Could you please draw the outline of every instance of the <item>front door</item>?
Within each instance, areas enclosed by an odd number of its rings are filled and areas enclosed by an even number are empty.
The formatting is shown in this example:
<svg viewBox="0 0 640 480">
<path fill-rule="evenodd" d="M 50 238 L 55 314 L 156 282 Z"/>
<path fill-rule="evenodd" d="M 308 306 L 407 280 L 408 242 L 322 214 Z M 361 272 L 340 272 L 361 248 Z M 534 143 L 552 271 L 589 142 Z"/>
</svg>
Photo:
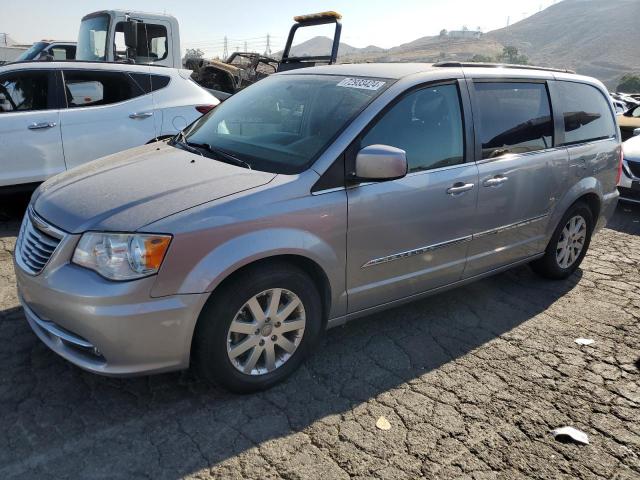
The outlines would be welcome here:
<svg viewBox="0 0 640 480">
<path fill-rule="evenodd" d="M 110 70 L 69 70 L 63 72 L 65 89 L 68 108 L 61 112 L 61 128 L 66 160 L 68 168 L 130 148 L 146 144 L 155 137 L 154 118 L 154 111 L 151 93 L 146 93 L 127 73 Z"/>
<path fill-rule="evenodd" d="M 51 70 L 40 70 L 14 71 L 0 75 L 0 186 L 40 182 L 51 176 L 64 171 L 65 167 L 61 138 L 55 73 Z"/>
<path fill-rule="evenodd" d="M 349 311 L 354 312 L 432 289 L 459 280 L 463 272 L 476 207 L 477 185 L 477 167 L 465 157 L 465 134 L 460 88 L 457 82 L 426 86 L 403 95 L 362 135 L 354 151 L 369 145 L 380 144 L 393 146 L 405 150 L 410 171 L 405 178 L 386 182 L 354 185 L 348 189 L 347 280 Z"/>
<path fill-rule="evenodd" d="M 477 137 L 477 153 L 479 174 L 478 209 L 474 221 L 474 237 L 470 245 L 465 277 L 470 277 L 514 262 L 542 252 L 545 247 L 545 232 L 553 206 L 566 185 L 567 161 L 566 149 L 553 147 L 554 126 L 546 83 L 520 82 L 495 82 L 477 81 L 472 85 L 472 96 Z"/>
</svg>

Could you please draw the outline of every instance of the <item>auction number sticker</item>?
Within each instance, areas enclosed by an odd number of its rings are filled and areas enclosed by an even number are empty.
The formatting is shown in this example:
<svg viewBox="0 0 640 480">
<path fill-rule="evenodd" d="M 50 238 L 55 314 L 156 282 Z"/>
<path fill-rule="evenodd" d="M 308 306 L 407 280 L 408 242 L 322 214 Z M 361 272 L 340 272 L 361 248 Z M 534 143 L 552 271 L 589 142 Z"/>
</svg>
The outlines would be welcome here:
<svg viewBox="0 0 640 480">
<path fill-rule="evenodd" d="M 377 90 L 386 84 L 382 81 L 369 79 L 357 78 L 345 78 L 336 85 L 342 87 L 363 89 L 370 90 Z"/>
</svg>

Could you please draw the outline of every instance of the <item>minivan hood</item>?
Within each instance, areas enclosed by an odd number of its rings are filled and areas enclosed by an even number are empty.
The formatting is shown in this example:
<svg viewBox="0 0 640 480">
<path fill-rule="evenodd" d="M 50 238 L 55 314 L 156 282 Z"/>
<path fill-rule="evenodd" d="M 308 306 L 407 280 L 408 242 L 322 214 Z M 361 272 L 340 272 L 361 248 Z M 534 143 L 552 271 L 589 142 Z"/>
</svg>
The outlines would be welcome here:
<svg viewBox="0 0 640 480">
<path fill-rule="evenodd" d="M 79 233 L 89 230 L 120 231 L 133 231 L 164 217 L 195 206 L 269 183 L 276 174 L 250 170 L 184 151 L 164 143 L 155 143 L 124 151 L 80 166 L 46 181 L 34 194 L 33 205 L 38 214 L 52 224 L 70 233 Z"/>
</svg>

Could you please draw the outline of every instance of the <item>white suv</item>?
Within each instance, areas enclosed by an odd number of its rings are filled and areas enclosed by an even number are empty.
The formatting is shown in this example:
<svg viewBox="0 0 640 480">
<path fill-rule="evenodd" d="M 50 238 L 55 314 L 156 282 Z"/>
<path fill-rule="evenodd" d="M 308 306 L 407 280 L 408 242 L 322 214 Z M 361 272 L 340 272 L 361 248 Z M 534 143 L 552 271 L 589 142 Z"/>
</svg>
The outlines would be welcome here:
<svg viewBox="0 0 640 480">
<path fill-rule="evenodd" d="M 161 138 L 174 135 L 219 103 L 214 96 L 190 80 L 190 71 L 143 65 L 116 64 L 85 62 L 25 62 L 0 66 L 0 187 L 37 183 L 80 164 Z"/>
</svg>

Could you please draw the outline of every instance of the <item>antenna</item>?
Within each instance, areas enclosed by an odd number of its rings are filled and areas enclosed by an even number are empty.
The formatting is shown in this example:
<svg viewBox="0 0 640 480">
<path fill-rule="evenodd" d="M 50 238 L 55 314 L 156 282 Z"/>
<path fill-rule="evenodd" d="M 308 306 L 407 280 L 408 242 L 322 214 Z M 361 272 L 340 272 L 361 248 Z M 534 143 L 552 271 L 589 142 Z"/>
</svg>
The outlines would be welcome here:
<svg viewBox="0 0 640 480">
<path fill-rule="evenodd" d="M 154 127 L 155 142 L 158 142 L 158 132 L 156 128 L 155 116 L 157 109 L 155 99 L 153 93 L 153 78 L 151 72 L 151 65 L 147 65 L 148 71 L 149 82 L 148 84 L 150 92 L 153 111 Z M 145 52 L 147 57 L 151 58 L 151 43 L 149 39 L 148 28 L 147 24 L 143 23 L 145 35 Z"/>
</svg>

